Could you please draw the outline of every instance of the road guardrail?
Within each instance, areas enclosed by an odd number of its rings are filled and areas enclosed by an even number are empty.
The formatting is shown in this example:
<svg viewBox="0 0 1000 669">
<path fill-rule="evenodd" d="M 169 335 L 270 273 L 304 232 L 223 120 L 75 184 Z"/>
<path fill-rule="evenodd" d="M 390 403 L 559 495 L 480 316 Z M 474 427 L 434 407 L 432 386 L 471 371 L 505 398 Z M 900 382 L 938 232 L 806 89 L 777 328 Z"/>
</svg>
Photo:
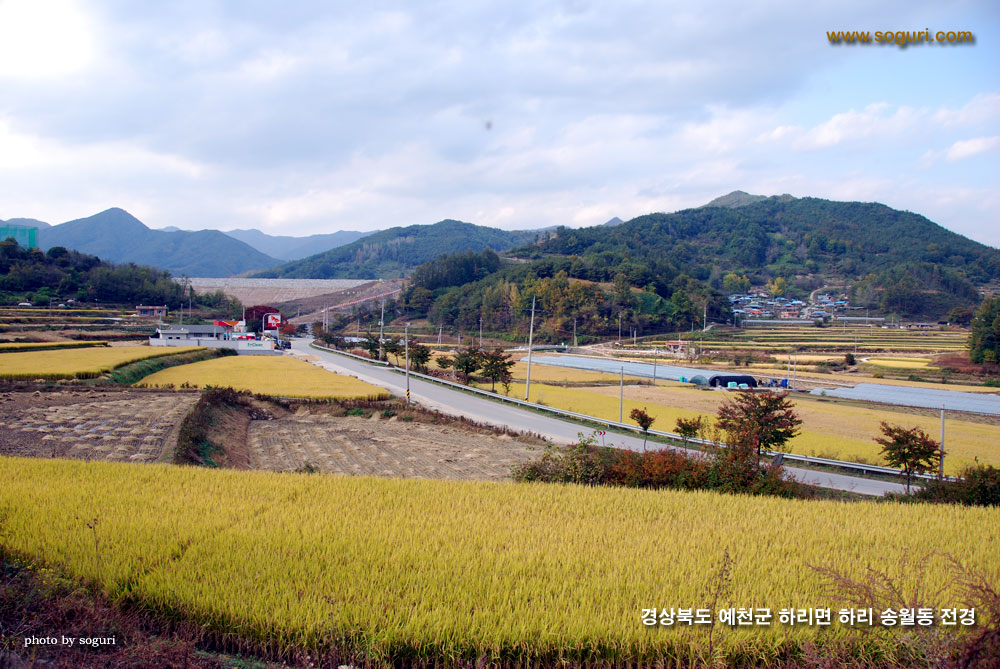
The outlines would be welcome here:
<svg viewBox="0 0 1000 669">
<path fill-rule="evenodd" d="M 644 433 L 638 426 L 600 418 L 506 396 L 445 379 L 410 370 L 410 376 L 486 397 L 498 401 L 594 423 L 614 429 L 623 430 L 639 434 Z M 899 470 L 883 466 L 787 453 L 780 453 L 784 460 L 806 464 L 836 467 L 866 473 L 893 476 L 904 476 L 905 474 Z M 371 364 L 383 366 L 402 375 L 406 374 L 406 370 L 395 366 L 386 361 L 377 361 L 350 353 L 311 343 L 311 347 L 332 353 L 349 357 Z M 647 434 L 687 443 L 718 447 L 723 446 L 717 442 L 692 437 L 686 438 L 679 434 L 650 429 Z M 913 478 L 925 480 L 938 480 L 937 476 L 929 474 L 914 474 Z M 763 451 L 764 456 L 777 457 L 779 452 Z M 957 477 L 945 476 L 945 480 L 956 481 Z M 686 450 L 681 446 L 671 447 Z"/>
</svg>

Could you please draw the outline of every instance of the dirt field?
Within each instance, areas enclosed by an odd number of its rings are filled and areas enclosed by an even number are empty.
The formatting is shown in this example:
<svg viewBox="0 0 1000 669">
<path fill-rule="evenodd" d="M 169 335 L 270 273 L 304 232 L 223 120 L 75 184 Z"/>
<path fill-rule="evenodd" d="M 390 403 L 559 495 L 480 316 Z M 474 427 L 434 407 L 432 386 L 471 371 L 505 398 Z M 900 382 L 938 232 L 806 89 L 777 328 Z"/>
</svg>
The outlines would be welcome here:
<svg viewBox="0 0 1000 669">
<path fill-rule="evenodd" d="M 211 438 L 225 448 L 216 461 L 228 467 L 277 471 L 315 470 L 335 474 L 478 480 L 498 480 L 509 478 L 512 466 L 539 456 L 541 446 L 448 419 L 423 414 L 408 422 L 395 416 L 387 418 L 377 409 L 368 417 L 335 415 L 336 405 L 293 405 L 290 412 L 266 402 L 252 401 L 269 420 L 254 419 L 234 411 L 220 413 Z M 200 396 L 194 392 L 159 392 L 113 389 L 100 391 L 67 386 L 66 390 L 48 392 L 0 391 L 0 455 L 8 455 L 143 462 L 172 462 L 179 424 Z"/>
<path fill-rule="evenodd" d="M 395 417 L 385 418 L 375 412 L 371 418 L 347 416 L 312 415 L 307 408 L 300 408 L 297 414 L 275 420 L 251 422 L 247 441 L 250 468 L 277 471 L 293 471 L 310 467 L 326 473 L 414 478 L 496 480 L 509 478 L 512 466 L 539 456 L 540 448 L 519 442 L 508 436 L 475 431 L 461 425 L 441 425 L 401 421 Z"/>
<path fill-rule="evenodd" d="M 168 460 L 173 450 L 172 440 L 176 440 L 176 427 L 197 399 L 196 393 L 158 393 L 131 391 L 107 391 L 68 390 L 52 392 L 8 392 L 0 394 L 0 454 L 25 456 L 145 462 Z"/>
</svg>

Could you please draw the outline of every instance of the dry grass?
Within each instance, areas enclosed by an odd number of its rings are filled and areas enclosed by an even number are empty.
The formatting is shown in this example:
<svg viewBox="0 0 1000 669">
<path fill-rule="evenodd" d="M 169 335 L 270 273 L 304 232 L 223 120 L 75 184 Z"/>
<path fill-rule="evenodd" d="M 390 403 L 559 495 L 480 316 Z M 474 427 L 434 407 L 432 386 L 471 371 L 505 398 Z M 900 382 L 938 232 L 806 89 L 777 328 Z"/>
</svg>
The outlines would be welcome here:
<svg viewBox="0 0 1000 669">
<path fill-rule="evenodd" d="M 353 377 L 333 373 L 303 361 L 284 356 L 228 356 L 169 368 L 148 376 L 136 385 L 148 387 L 226 387 L 263 395 L 316 399 L 384 399 L 390 396 L 384 389 L 368 384 Z"/>
</svg>

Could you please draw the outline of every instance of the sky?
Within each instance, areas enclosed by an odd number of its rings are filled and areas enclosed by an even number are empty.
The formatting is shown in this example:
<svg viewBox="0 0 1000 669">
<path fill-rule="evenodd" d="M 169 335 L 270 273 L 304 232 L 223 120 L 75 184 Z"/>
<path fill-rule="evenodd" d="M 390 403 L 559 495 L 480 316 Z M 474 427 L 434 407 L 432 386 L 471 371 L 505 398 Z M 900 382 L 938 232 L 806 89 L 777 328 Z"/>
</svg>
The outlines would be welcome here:
<svg viewBox="0 0 1000 669">
<path fill-rule="evenodd" d="M 0 0 L 0 219 L 29 216 L 55 224 L 121 206 L 153 228 L 212 229 L 257 228 L 271 234 L 296 235 L 432 223 L 447 217 L 506 229 L 597 225 L 607 220 L 696 207 L 732 190 L 879 203 L 920 214 L 972 239 L 1000 248 L 1000 4 L 994 2 L 802 2 L 540 0 L 532 3 L 272 1 Z M 971 31 L 974 43 L 832 45 L 826 33 L 836 31 Z"/>
</svg>

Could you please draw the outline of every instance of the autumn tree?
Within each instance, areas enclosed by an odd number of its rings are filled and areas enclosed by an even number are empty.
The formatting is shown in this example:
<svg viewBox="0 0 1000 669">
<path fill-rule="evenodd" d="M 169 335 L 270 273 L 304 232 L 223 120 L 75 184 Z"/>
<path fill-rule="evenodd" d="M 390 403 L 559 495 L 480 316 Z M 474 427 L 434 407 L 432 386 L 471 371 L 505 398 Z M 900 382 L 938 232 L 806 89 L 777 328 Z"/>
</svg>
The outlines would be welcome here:
<svg viewBox="0 0 1000 669">
<path fill-rule="evenodd" d="M 1000 363 L 1000 296 L 985 299 L 977 310 L 971 323 L 969 341 L 970 361 L 974 363 Z"/>
<path fill-rule="evenodd" d="M 688 439 L 696 437 L 703 427 L 702 416 L 691 419 L 678 418 L 676 421 L 676 427 L 677 433 L 681 435 L 684 440 L 685 447 Z"/>
<path fill-rule="evenodd" d="M 783 277 L 780 276 L 775 278 L 767 284 L 767 288 L 773 297 L 779 297 L 784 295 L 787 291 L 788 287 L 787 280 Z"/>
<path fill-rule="evenodd" d="M 454 368 L 463 375 L 464 382 L 468 383 L 470 376 L 482 367 L 482 351 L 474 345 L 462 350 L 456 354 L 452 363 Z"/>
<path fill-rule="evenodd" d="M 758 468 L 761 454 L 765 450 L 782 450 L 786 442 L 798 434 L 798 427 L 802 422 L 796 414 L 787 393 L 779 393 L 744 391 L 736 394 L 719 407 L 717 415 L 717 424 L 729 437 L 729 444 L 740 457 L 747 457 L 755 451 Z"/>
<path fill-rule="evenodd" d="M 510 378 L 511 374 L 510 369 L 515 363 L 509 354 L 505 354 L 502 348 L 498 347 L 491 352 L 481 352 L 481 360 L 483 373 L 492 380 L 491 391 L 495 391 L 495 385 L 498 380 L 503 381 Z"/>
<path fill-rule="evenodd" d="M 267 305 L 254 305 L 246 308 L 244 318 L 248 330 L 256 332 L 260 332 L 263 328 L 263 320 L 265 315 L 271 313 L 281 314 L 277 308 Z"/>
<path fill-rule="evenodd" d="M 409 357 L 412 364 L 417 370 L 422 372 L 426 371 L 426 367 L 431 355 L 431 351 L 429 347 L 411 339 L 409 347 Z"/>
<path fill-rule="evenodd" d="M 741 275 L 731 272 L 724 275 L 723 280 L 723 286 L 725 291 L 729 293 L 745 293 L 749 292 L 751 285 L 750 280 L 745 275 Z"/>
<path fill-rule="evenodd" d="M 891 425 L 883 421 L 879 425 L 884 436 L 873 439 L 882 446 L 881 452 L 883 457 L 890 466 L 902 469 L 906 476 L 907 493 L 909 495 L 912 475 L 932 471 L 939 465 L 941 456 L 940 445 L 919 428 L 915 427 L 909 429 L 896 425 Z"/>
<path fill-rule="evenodd" d="M 453 368 L 454 358 L 445 356 L 440 356 L 436 358 L 436 363 L 439 368 L 443 371 L 448 369 Z"/>
<path fill-rule="evenodd" d="M 368 352 L 369 356 L 373 359 L 378 357 L 380 346 L 380 341 L 378 335 L 368 332 L 367 331 L 364 338 L 360 343 L 361 347 Z"/>
<path fill-rule="evenodd" d="M 404 353 L 404 345 L 401 339 L 391 336 L 389 336 L 383 339 L 383 352 L 386 360 L 390 354 L 396 358 L 396 366 L 399 366 L 400 362 L 400 355 Z"/>
<path fill-rule="evenodd" d="M 643 432 L 644 439 L 643 442 L 643 450 L 645 453 L 646 442 L 648 435 L 648 431 L 655 421 L 655 418 L 647 413 L 644 406 L 644 409 L 633 408 L 630 414 L 630 418 L 635 421 Z"/>
</svg>

